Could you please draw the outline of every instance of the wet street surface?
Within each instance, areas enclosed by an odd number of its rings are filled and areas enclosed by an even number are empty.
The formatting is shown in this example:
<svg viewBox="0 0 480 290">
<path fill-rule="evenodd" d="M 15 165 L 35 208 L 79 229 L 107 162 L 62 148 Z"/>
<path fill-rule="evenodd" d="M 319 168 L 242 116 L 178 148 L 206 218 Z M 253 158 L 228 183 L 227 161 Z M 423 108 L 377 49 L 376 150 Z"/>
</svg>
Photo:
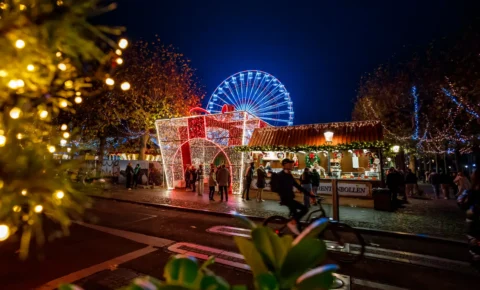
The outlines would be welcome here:
<svg viewBox="0 0 480 290">
<path fill-rule="evenodd" d="M 2 283 L 2 289 L 54 289 L 60 282 L 74 282 L 88 289 L 116 289 L 123 286 L 135 277 L 149 275 L 159 278 L 163 277 L 163 268 L 169 256 L 175 253 L 185 253 L 201 259 L 209 255 L 217 255 L 217 263 L 210 268 L 233 284 L 246 284 L 251 286 L 251 275 L 244 264 L 231 235 L 212 231 L 213 228 L 229 227 L 235 233 L 245 233 L 240 222 L 230 217 L 145 206 L 108 200 L 96 200 L 93 208 L 87 211 L 83 223 L 73 225 L 70 236 L 56 240 L 46 245 L 42 251 L 34 250 L 28 261 L 18 261 L 16 250 L 17 244 L 13 241 L 1 245 L 0 252 L 3 260 L 0 264 Z M 341 269 L 338 273 L 347 276 L 349 289 L 475 289 L 480 276 L 469 267 L 466 244 L 443 241 L 424 240 L 407 236 L 392 236 L 363 233 L 368 246 L 365 259 L 354 265 L 340 265 Z"/>
</svg>

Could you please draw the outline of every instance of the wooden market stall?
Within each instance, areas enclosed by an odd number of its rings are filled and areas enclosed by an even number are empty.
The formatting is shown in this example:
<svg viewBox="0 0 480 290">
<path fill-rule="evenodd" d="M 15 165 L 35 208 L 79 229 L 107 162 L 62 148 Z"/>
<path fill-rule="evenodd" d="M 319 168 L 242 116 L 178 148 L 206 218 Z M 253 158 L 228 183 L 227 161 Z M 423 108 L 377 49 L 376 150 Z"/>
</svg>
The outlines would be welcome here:
<svg viewBox="0 0 480 290">
<path fill-rule="evenodd" d="M 257 169 L 262 164 L 269 172 L 281 171 L 281 159 L 288 158 L 295 160 L 294 176 L 298 179 L 306 167 L 317 169 L 321 176 L 321 182 L 318 193 L 323 194 L 332 194 L 332 178 L 338 179 L 338 190 L 340 195 L 367 198 L 372 198 L 372 188 L 383 185 L 382 154 L 382 149 L 387 146 L 383 141 L 383 126 L 377 121 L 363 121 L 361 122 L 351 122 L 316 124 L 279 127 L 268 127 L 255 129 L 247 147 L 241 148 L 249 154 L 249 160 L 254 162 Z M 255 179 L 252 183 L 252 188 L 256 187 Z"/>
</svg>

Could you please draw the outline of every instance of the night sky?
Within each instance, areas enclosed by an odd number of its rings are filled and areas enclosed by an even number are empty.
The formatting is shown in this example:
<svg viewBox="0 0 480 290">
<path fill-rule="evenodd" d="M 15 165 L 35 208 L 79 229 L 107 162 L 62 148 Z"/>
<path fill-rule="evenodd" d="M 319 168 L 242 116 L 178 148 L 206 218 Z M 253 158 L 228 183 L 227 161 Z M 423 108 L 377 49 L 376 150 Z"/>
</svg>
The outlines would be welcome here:
<svg viewBox="0 0 480 290">
<path fill-rule="evenodd" d="M 414 51 L 422 51 L 431 40 L 454 34 L 471 21 L 471 15 L 479 11 L 472 8 L 473 1 L 409 1 L 353 1 L 249 0 L 234 1 L 216 0 L 118 0 L 119 8 L 108 16 L 108 23 L 126 26 L 128 39 L 154 39 L 157 34 L 165 44 L 173 44 L 192 61 L 192 66 L 196 69 L 207 94 L 203 102 L 204 107 L 212 92 L 227 77 L 239 71 L 254 69 L 266 71 L 278 78 L 289 91 L 294 104 L 295 124 L 317 123 L 350 120 L 352 108 L 360 78 L 363 74 L 390 60 L 408 57 Z"/>
</svg>

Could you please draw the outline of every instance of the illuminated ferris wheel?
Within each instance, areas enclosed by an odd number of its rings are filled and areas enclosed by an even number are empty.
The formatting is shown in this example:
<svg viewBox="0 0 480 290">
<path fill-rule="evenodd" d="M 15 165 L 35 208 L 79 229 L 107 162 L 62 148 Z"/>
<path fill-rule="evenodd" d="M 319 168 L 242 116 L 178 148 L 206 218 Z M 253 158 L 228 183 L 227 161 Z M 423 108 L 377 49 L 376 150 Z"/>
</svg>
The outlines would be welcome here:
<svg viewBox="0 0 480 290">
<path fill-rule="evenodd" d="M 225 80 L 215 89 L 208 102 L 207 109 L 210 113 L 220 113 L 225 105 L 231 105 L 238 111 L 246 111 L 258 117 L 271 125 L 278 126 L 292 125 L 294 116 L 293 105 L 289 94 L 284 85 L 276 78 L 268 73 L 256 70 L 249 70 L 236 73 Z"/>
</svg>

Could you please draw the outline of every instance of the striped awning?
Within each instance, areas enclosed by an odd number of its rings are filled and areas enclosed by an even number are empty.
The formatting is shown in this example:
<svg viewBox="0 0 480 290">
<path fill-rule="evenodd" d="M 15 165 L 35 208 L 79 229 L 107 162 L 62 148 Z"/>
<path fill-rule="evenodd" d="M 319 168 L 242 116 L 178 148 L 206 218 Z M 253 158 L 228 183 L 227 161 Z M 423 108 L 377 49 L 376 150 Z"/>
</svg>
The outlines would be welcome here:
<svg viewBox="0 0 480 290">
<path fill-rule="evenodd" d="M 303 145 L 314 146 L 327 145 L 324 134 L 327 130 L 334 133 L 331 145 L 348 144 L 354 142 L 368 142 L 383 141 L 383 127 L 379 121 L 361 121 L 359 122 L 349 122 L 331 123 L 276 127 L 268 127 L 255 129 L 248 145 L 251 146 L 285 146 L 290 147 Z"/>
</svg>

